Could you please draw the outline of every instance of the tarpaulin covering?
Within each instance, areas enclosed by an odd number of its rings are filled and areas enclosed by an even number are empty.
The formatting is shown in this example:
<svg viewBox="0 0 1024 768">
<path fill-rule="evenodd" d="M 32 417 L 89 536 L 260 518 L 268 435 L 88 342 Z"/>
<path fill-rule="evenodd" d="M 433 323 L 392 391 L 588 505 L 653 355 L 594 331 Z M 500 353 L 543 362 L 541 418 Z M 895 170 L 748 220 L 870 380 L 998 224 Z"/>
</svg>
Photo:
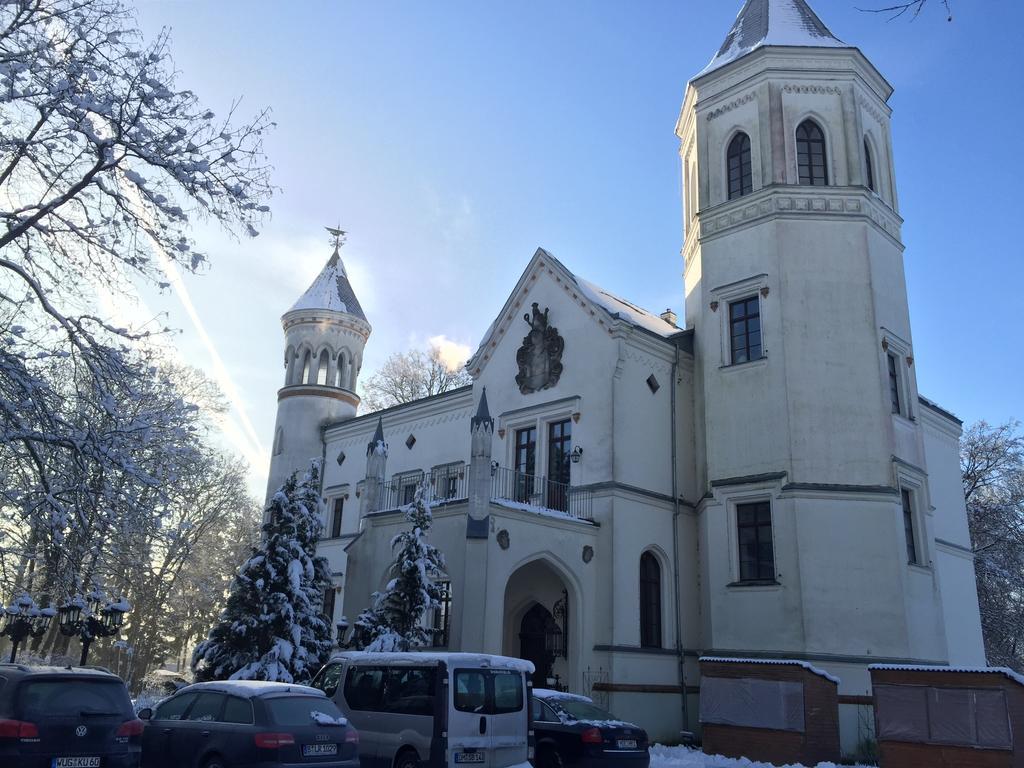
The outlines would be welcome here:
<svg viewBox="0 0 1024 768">
<path fill-rule="evenodd" d="M 994 749 L 1011 749 L 1012 743 L 1007 706 L 1004 691 L 997 689 L 980 689 L 890 685 L 876 685 L 874 689 L 879 740 L 885 740 L 943 744 Z"/>
<path fill-rule="evenodd" d="M 700 707 L 701 723 L 801 732 L 805 731 L 804 712 L 804 695 L 802 683 L 753 679 L 718 678 L 705 676 L 701 681 L 700 692 Z"/>
</svg>

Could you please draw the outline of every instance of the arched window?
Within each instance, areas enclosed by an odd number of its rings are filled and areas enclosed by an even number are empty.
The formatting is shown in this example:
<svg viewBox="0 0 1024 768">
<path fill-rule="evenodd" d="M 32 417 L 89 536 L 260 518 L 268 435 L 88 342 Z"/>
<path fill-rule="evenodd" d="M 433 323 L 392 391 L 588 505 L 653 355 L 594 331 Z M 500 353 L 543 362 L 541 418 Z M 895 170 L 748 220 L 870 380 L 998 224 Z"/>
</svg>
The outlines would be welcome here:
<svg viewBox="0 0 1024 768">
<path fill-rule="evenodd" d="M 867 187 L 873 192 L 877 192 L 875 184 L 873 161 L 869 143 L 865 137 L 864 144 L 864 153 L 865 161 L 866 181 Z"/>
<path fill-rule="evenodd" d="M 360 360 L 353 358 L 351 365 L 350 382 L 349 391 L 355 392 L 357 387 L 357 380 L 361 364 Z"/>
<path fill-rule="evenodd" d="M 302 372 L 302 377 L 299 383 L 304 384 L 312 383 L 310 379 L 311 371 L 310 373 L 311 363 L 311 352 L 307 350 L 304 354 Z"/>
<path fill-rule="evenodd" d="M 285 386 L 287 386 L 295 383 L 294 380 L 296 361 L 296 355 L 294 349 L 289 346 L 286 351 L 285 356 L 285 365 L 286 371 Z"/>
<path fill-rule="evenodd" d="M 650 648 L 660 648 L 662 644 L 661 575 L 661 568 L 655 556 L 649 552 L 645 552 L 640 558 L 640 613 L 641 647 Z"/>
<path fill-rule="evenodd" d="M 337 361 L 337 387 L 344 389 L 349 389 L 350 367 L 349 357 L 347 353 L 344 349 L 339 355 Z"/>
<path fill-rule="evenodd" d="M 748 135 L 741 132 L 736 135 L 729 144 L 727 152 L 728 184 L 728 199 L 734 199 L 748 194 L 752 192 L 751 144 Z"/>
<path fill-rule="evenodd" d="M 329 361 L 329 352 L 325 349 L 320 354 L 317 368 L 316 379 L 316 384 L 323 386 L 327 385 Z"/>
<path fill-rule="evenodd" d="M 812 120 L 808 119 L 801 123 L 796 132 L 796 139 L 799 181 L 800 185 L 824 186 L 828 184 L 825 138 L 822 130 L 819 125 Z"/>
</svg>

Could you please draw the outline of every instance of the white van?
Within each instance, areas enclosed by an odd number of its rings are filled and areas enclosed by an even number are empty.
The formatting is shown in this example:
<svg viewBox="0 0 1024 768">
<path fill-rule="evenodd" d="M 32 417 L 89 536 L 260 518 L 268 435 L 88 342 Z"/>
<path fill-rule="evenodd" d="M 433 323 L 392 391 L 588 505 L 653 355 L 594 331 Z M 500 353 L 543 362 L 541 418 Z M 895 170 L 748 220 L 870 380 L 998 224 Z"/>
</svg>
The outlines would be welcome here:
<svg viewBox="0 0 1024 768">
<path fill-rule="evenodd" d="M 524 660 L 486 654 L 414 652 L 410 653 L 345 652 L 335 655 L 311 682 L 330 696 L 359 732 L 361 768 L 507 768 L 525 763 L 533 757 L 530 712 L 532 663 Z"/>
</svg>

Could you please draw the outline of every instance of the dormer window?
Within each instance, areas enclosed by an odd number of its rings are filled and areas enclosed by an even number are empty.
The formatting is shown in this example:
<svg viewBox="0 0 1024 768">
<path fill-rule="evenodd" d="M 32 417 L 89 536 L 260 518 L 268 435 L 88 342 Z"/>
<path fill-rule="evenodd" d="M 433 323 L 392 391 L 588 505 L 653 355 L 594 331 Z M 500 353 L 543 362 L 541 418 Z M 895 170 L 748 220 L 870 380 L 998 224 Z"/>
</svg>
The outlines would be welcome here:
<svg viewBox="0 0 1024 768">
<path fill-rule="evenodd" d="M 752 172 L 750 139 L 747 134 L 741 132 L 736 135 L 729 144 L 727 155 L 728 181 L 728 196 L 730 200 L 752 193 Z"/>
<path fill-rule="evenodd" d="M 800 185 L 821 186 L 828 185 L 825 138 L 822 129 L 815 121 L 808 119 L 799 125 L 796 132 L 796 140 L 799 181 Z"/>
</svg>

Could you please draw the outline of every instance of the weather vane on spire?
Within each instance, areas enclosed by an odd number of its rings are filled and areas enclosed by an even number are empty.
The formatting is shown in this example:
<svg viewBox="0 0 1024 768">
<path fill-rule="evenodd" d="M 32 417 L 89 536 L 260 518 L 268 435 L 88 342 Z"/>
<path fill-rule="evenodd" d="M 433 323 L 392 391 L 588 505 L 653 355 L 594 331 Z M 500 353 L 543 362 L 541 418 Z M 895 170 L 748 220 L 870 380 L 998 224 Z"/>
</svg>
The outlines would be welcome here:
<svg viewBox="0 0 1024 768">
<path fill-rule="evenodd" d="M 332 235 L 331 242 L 334 247 L 335 253 L 339 252 L 340 247 L 345 243 L 346 231 L 342 230 L 340 224 L 336 227 L 325 227 L 326 230 Z"/>
</svg>

